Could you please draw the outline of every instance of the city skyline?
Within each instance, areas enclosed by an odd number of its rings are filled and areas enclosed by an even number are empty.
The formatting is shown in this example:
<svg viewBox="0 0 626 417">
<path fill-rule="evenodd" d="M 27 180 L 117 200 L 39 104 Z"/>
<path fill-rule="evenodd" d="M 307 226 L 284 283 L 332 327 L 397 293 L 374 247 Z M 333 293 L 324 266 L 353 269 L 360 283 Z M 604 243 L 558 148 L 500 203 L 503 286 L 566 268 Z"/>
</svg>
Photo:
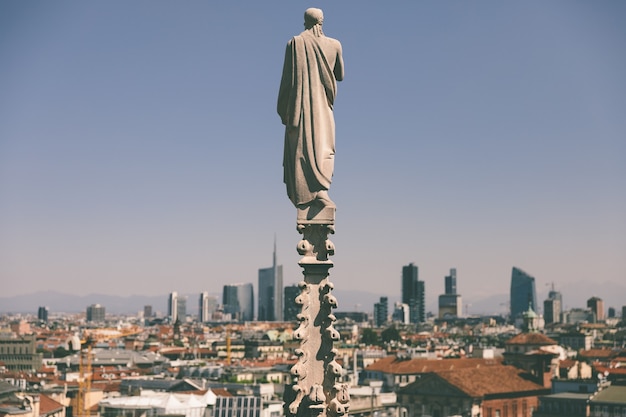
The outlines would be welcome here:
<svg viewBox="0 0 626 417">
<path fill-rule="evenodd" d="M 556 282 L 565 304 L 594 295 L 580 293 L 591 280 L 602 298 L 625 291 L 626 251 L 626 118 L 626 26 L 626 3 L 611 1 L 596 3 L 555 1 L 517 4 L 399 3 L 394 7 L 347 2 L 319 5 L 325 12 L 324 33 L 343 42 L 346 71 L 335 105 L 337 133 L 336 169 L 330 194 L 337 205 L 334 266 L 329 275 L 338 289 L 367 291 L 382 296 L 400 295 L 400 265 L 417 264 L 431 304 L 440 291 L 444 275 L 453 267 L 459 271 L 458 293 L 467 301 L 509 293 L 511 266 L 518 266 L 536 277 L 539 306 L 547 283 Z M 282 185 L 282 126 L 275 110 L 285 45 L 301 29 L 305 6 L 292 2 L 234 5 L 102 2 L 54 4 L 38 0 L 28 5 L 13 1 L 0 4 L 0 92 L 0 280 L 3 298 L 46 289 L 80 295 L 92 293 L 161 295 L 176 289 L 183 295 L 239 282 L 254 282 L 276 235 L 285 286 L 301 280 L 294 211 Z"/>
</svg>

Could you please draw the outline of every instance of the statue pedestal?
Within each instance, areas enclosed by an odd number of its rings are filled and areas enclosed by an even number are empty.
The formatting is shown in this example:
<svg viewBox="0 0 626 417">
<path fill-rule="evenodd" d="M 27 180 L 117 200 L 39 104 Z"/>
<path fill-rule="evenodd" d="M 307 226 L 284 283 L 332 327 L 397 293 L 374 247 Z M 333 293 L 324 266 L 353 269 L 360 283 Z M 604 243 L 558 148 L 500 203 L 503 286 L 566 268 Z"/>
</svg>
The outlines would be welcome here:
<svg viewBox="0 0 626 417">
<path fill-rule="evenodd" d="M 302 257 L 298 264 L 303 268 L 304 280 L 299 283 L 301 292 L 295 300 L 301 307 L 301 311 L 298 315 L 299 326 L 294 333 L 294 338 L 300 341 L 300 346 L 295 352 L 298 357 L 297 363 L 290 370 L 294 378 L 294 386 L 285 390 L 286 414 L 294 416 L 342 416 L 348 412 L 349 402 L 348 385 L 336 382 L 342 373 L 342 368 L 335 359 L 338 352 L 333 346 L 340 338 L 339 332 L 332 326 L 336 319 L 331 310 L 337 307 L 337 300 L 332 294 L 333 285 L 328 278 L 333 262 L 328 258 L 334 254 L 334 244 L 328 239 L 328 235 L 334 233 L 334 224 L 325 223 L 317 217 L 304 221 L 298 219 L 298 231 L 304 236 L 298 245 L 298 251 Z M 332 212 L 334 222 L 334 207 Z"/>
</svg>

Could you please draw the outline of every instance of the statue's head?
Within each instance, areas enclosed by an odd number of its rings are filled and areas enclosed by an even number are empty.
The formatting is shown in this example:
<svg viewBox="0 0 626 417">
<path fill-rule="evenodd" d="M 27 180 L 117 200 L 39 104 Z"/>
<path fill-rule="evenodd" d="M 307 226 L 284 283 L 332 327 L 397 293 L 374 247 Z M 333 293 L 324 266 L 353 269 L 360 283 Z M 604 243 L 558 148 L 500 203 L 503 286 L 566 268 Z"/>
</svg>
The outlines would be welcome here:
<svg viewBox="0 0 626 417">
<path fill-rule="evenodd" d="M 304 24 L 306 29 L 309 29 L 316 25 L 323 25 L 323 13 L 321 9 L 315 8 L 310 8 L 305 11 L 304 18 Z"/>
</svg>

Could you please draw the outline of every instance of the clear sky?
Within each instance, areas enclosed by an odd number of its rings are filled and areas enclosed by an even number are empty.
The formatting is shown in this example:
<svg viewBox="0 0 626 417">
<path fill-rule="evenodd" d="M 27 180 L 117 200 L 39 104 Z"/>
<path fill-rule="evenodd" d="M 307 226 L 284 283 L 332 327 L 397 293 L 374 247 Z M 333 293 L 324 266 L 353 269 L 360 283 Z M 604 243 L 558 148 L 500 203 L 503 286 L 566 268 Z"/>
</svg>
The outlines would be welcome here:
<svg viewBox="0 0 626 417">
<path fill-rule="evenodd" d="M 597 296 L 609 298 L 603 291 L 626 280 L 626 1 L 501 1 L 323 1 L 311 4 L 293 1 L 28 1 L 0 1 L 0 293 L 5 296 L 52 289 L 73 294 L 164 294 L 170 291 L 220 293 L 224 283 L 257 282 L 257 269 L 271 264 L 274 235 L 287 284 L 301 280 L 294 211 L 282 183 L 283 128 L 275 109 L 286 41 L 301 30 L 306 7 L 321 7 L 325 13 L 324 33 L 342 41 L 346 71 L 335 105 L 337 133 L 336 169 L 330 195 L 338 205 L 335 266 L 330 275 L 337 287 L 399 296 L 402 265 L 417 263 L 430 300 L 444 291 L 443 277 L 456 266 L 459 291 L 470 298 L 508 292 L 513 265 L 537 277 L 538 292 L 551 282 L 572 298 L 583 281 L 598 283 Z"/>
</svg>

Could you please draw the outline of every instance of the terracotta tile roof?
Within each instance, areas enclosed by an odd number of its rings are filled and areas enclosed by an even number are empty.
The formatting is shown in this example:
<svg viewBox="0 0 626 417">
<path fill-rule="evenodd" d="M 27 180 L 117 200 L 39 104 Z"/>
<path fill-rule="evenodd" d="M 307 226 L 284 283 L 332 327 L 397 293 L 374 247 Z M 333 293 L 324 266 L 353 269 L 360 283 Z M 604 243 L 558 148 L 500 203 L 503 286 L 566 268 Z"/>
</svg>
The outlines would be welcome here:
<svg viewBox="0 0 626 417">
<path fill-rule="evenodd" d="M 45 416 L 62 410 L 65 408 L 64 405 L 43 394 L 40 394 L 40 416 Z"/>
<path fill-rule="evenodd" d="M 507 341 L 505 344 L 510 345 L 558 345 L 558 342 L 540 333 L 520 333 Z"/>
<path fill-rule="evenodd" d="M 544 387 L 521 377 L 522 371 L 512 366 L 493 366 L 474 369 L 459 369 L 451 371 L 444 371 L 436 372 L 436 374 L 446 381 L 472 397 L 483 397 L 487 395 L 526 392 L 531 392 L 545 389 Z"/>
<path fill-rule="evenodd" d="M 465 358 L 461 359 L 445 359 L 441 360 L 420 358 L 407 360 L 400 360 L 393 356 L 388 356 L 377 361 L 366 368 L 367 371 L 375 371 L 392 374 L 415 374 L 468 368 L 475 369 L 483 367 L 488 367 L 500 365 L 500 361 L 492 359 Z"/>
<path fill-rule="evenodd" d="M 566 360 L 561 360 L 558 365 L 559 367 L 560 368 L 565 369 L 569 369 L 573 367 L 577 364 L 577 361 L 569 359 L 564 359 Z"/>
<path fill-rule="evenodd" d="M 216 396 L 221 397 L 230 397 L 234 396 L 227 390 L 222 388 L 211 388 L 211 390 Z"/>
<path fill-rule="evenodd" d="M 614 350 L 610 349 L 591 349 L 587 350 L 582 350 L 578 353 L 582 356 L 588 358 L 605 358 L 607 359 L 612 357 L 616 355 L 618 353 Z"/>
</svg>

